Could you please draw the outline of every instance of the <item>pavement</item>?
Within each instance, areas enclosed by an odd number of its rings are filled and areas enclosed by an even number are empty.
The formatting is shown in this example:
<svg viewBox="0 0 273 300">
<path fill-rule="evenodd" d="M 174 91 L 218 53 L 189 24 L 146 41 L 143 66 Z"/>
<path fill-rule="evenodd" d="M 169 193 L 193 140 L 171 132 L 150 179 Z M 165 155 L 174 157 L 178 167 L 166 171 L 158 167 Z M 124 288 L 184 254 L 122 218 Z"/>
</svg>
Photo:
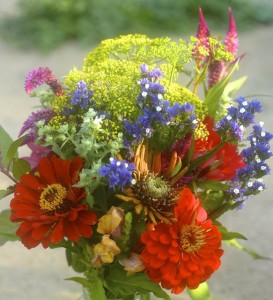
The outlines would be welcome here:
<svg viewBox="0 0 273 300">
<path fill-rule="evenodd" d="M 78 300 L 81 294 L 81 287 L 75 283 L 63 280 L 76 274 L 67 266 L 63 249 L 45 250 L 41 246 L 28 251 L 20 242 L 9 242 L 0 248 L 0 300 Z M 76 67 L 80 68 L 84 57 L 90 50 L 82 48 L 75 43 L 69 43 L 47 55 L 43 55 L 32 51 L 20 51 L 0 40 L 0 123 L 9 133 L 12 137 L 16 138 L 22 124 L 38 103 L 37 99 L 28 97 L 24 91 L 24 78 L 29 71 L 40 66 L 48 66 L 60 78 L 66 75 L 71 68 Z M 273 300 L 273 260 L 253 260 L 248 254 L 231 247 L 224 246 L 225 252 L 222 261 L 222 266 L 212 277 L 209 281 L 213 300 Z M 241 34 L 239 52 L 246 54 L 235 77 L 247 75 L 248 79 L 237 95 L 258 98 L 262 103 L 264 110 L 258 117 L 259 121 L 264 121 L 266 130 L 273 132 L 273 26 L 265 27 L 259 26 Z M 240 232 L 247 237 L 249 241 L 243 241 L 242 244 L 253 249 L 264 256 L 273 258 L 272 250 L 273 246 L 273 187 L 271 174 L 265 181 L 267 188 L 262 194 L 248 200 L 245 207 L 241 210 L 230 212 L 221 218 L 222 223 L 231 231 Z M 9 183 L 7 179 L 0 175 L 0 189 L 6 187 Z M 9 204 L 9 199 L 0 200 L 0 210 L 7 208 Z M 184 294 L 179 296 L 172 296 L 173 300 L 189 298 Z M 10 5 L 15 1 L 0 1 Z M 273 163 L 270 159 L 269 163 L 272 168 Z M 24 154 L 24 149 L 20 154 Z"/>
</svg>

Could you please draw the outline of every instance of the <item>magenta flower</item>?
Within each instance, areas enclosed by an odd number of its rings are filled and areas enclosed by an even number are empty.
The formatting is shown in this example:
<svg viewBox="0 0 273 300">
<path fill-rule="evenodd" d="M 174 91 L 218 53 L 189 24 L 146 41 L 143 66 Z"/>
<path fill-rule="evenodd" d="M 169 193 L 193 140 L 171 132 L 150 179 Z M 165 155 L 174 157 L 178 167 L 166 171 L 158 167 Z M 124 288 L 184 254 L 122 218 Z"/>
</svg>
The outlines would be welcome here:
<svg viewBox="0 0 273 300">
<path fill-rule="evenodd" d="M 29 144 L 28 142 L 28 147 L 30 148 L 31 152 L 30 156 L 24 157 L 22 158 L 25 160 L 29 162 L 31 169 L 32 170 L 36 168 L 42 158 L 47 156 L 51 151 L 52 150 L 48 147 L 36 145 L 34 142 L 30 142 Z"/>
<path fill-rule="evenodd" d="M 205 59 L 205 57 L 201 56 L 198 50 L 198 47 L 203 47 L 207 50 L 210 51 L 209 37 L 210 35 L 209 29 L 206 22 L 201 8 L 199 8 L 199 22 L 197 31 L 196 36 L 197 37 L 199 41 L 196 46 L 195 53 L 196 54 L 198 59 L 203 60 L 201 59 Z"/>
<path fill-rule="evenodd" d="M 226 50 L 230 52 L 235 56 L 237 55 L 238 46 L 239 42 L 236 26 L 236 24 L 231 8 L 229 8 L 229 25 L 228 30 L 226 36 L 224 40 L 224 45 L 226 46 Z"/>
<path fill-rule="evenodd" d="M 25 82 L 25 90 L 28 94 L 29 93 L 35 88 L 40 85 L 45 84 L 47 84 L 51 89 L 54 94 L 58 96 L 62 95 L 64 92 L 61 85 L 58 81 L 57 79 L 50 69 L 46 67 L 40 67 L 37 69 L 35 69 L 29 72 L 26 77 Z"/>
</svg>

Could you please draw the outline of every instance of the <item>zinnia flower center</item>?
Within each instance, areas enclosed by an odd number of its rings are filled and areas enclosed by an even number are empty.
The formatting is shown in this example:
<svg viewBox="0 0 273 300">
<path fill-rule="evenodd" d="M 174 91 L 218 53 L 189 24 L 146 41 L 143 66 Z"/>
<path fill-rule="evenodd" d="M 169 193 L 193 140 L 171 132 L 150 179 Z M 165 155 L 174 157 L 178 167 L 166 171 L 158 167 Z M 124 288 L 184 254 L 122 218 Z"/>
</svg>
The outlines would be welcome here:
<svg viewBox="0 0 273 300">
<path fill-rule="evenodd" d="M 162 211 L 167 210 L 175 205 L 176 201 L 174 201 L 175 192 L 173 188 L 171 187 L 169 183 L 162 178 L 154 174 L 150 173 L 143 177 L 134 185 L 134 189 L 135 193 L 142 203 L 151 207 L 158 211 Z"/>
<path fill-rule="evenodd" d="M 54 212 L 60 209 L 60 208 L 63 204 L 67 194 L 67 192 L 66 188 L 62 186 L 63 185 L 56 183 L 58 184 L 52 184 L 46 187 L 43 191 L 40 196 L 39 203 L 41 209 L 48 212 Z"/>
<path fill-rule="evenodd" d="M 188 253 L 191 252 L 195 252 L 199 250 L 205 243 L 205 239 L 204 230 L 201 226 L 188 225 L 184 225 L 182 228 L 180 236 L 180 246 L 182 250 Z"/>
</svg>

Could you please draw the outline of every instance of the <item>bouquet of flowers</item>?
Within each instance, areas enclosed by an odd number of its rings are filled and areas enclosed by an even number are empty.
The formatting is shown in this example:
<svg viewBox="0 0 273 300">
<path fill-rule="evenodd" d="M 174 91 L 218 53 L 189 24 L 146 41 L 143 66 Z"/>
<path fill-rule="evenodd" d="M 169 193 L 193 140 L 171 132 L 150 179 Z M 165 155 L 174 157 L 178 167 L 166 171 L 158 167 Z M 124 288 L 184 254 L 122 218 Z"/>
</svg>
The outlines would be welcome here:
<svg viewBox="0 0 273 300">
<path fill-rule="evenodd" d="M 166 290 L 176 294 L 186 290 L 193 299 L 203 299 L 198 292 L 201 288 L 206 289 L 206 281 L 221 265 L 222 241 L 238 244 L 237 239 L 244 238 L 242 234 L 228 231 L 218 219 L 227 211 L 241 209 L 249 197 L 261 193 L 265 187 L 261 178 L 269 173 L 269 167 L 265 161 L 272 156 L 269 143 L 273 135 L 263 129 L 263 123 L 256 123 L 255 114 L 261 112 L 262 108 L 258 100 L 247 100 L 243 97 L 233 100 L 232 95 L 243 84 L 244 78 L 230 81 L 242 56 L 237 57 L 238 40 L 235 22 L 230 9 L 229 14 L 229 26 L 223 43 L 211 35 L 200 8 L 197 34 L 187 42 L 181 39 L 174 41 L 168 38 L 151 39 L 143 35 L 129 35 L 103 41 L 100 45 L 88 54 L 81 70 L 72 69 L 61 84 L 48 67 L 41 67 L 30 72 L 26 77 L 25 86 L 26 92 L 39 97 L 41 107 L 32 113 L 24 123 L 16 141 L 12 141 L 7 132 L 1 127 L 1 158 L 0 169 L 15 184 L 0 192 L 1 198 L 13 194 L 9 209 L 1 213 L 0 223 L 6 221 L 7 234 L 2 233 L 5 241 L 19 239 L 29 250 L 41 244 L 45 248 L 65 247 L 68 264 L 81 275 L 69 279 L 81 283 L 87 293 L 87 299 L 148 299 L 152 293 L 158 298 L 171 299 Z M 30 156 L 19 158 L 18 149 L 24 145 L 30 147 Z M 35 90 L 41 84 L 47 84 L 48 90 Z"/>
</svg>

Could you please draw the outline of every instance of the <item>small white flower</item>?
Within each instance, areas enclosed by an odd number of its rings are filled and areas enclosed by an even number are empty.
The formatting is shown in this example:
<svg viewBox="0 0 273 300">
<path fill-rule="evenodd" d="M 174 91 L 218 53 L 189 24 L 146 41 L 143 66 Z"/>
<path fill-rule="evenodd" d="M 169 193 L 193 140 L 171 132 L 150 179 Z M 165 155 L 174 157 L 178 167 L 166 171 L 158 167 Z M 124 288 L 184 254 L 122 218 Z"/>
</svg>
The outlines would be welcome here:
<svg viewBox="0 0 273 300">
<path fill-rule="evenodd" d="M 144 91 L 142 93 L 142 97 L 145 98 L 146 97 L 148 93 Z"/>
<path fill-rule="evenodd" d="M 236 194 L 239 194 L 240 192 L 238 188 L 236 188 L 232 191 Z"/>
<path fill-rule="evenodd" d="M 145 89 L 149 89 L 149 84 L 145 84 Z"/>
<path fill-rule="evenodd" d="M 265 122 L 261 121 L 259 123 L 260 127 L 263 127 L 264 123 Z"/>
<path fill-rule="evenodd" d="M 226 118 L 228 121 L 232 120 L 232 117 L 229 115 L 227 115 Z"/>
<path fill-rule="evenodd" d="M 261 137 L 265 137 L 266 135 L 267 134 L 263 131 L 262 133 L 261 131 Z"/>
<path fill-rule="evenodd" d="M 242 102 L 243 107 L 244 106 L 247 106 L 248 102 L 246 101 Z"/>
<path fill-rule="evenodd" d="M 158 94 L 158 96 L 157 96 L 159 100 L 162 100 L 163 98 L 162 94 Z"/>
<path fill-rule="evenodd" d="M 157 112 L 159 112 L 163 109 L 159 106 L 157 106 L 156 109 Z"/>
<path fill-rule="evenodd" d="M 256 158 L 255 159 L 257 163 L 261 163 L 261 159 L 258 157 Z"/>
<path fill-rule="evenodd" d="M 119 162 L 118 160 L 116 163 L 116 166 L 120 166 L 121 164 L 120 160 Z"/>
<path fill-rule="evenodd" d="M 128 166 L 128 163 L 126 163 L 124 164 L 125 168 L 128 168 L 129 164 Z"/>
<path fill-rule="evenodd" d="M 111 162 L 115 159 L 112 157 L 110 157 L 109 160 Z"/>
<path fill-rule="evenodd" d="M 195 119 L 191 122 L 194 124 L 198 124 L 198 123 L 197 119 Z"/>
<path fill-rule="evenodd" d="M 253 182 L 248 182 L 247 186 L 250 187 L 254 186 L 253 185 Z"/>
<path fill-rule="evenodd" d="M 258 190 L 261 191 L 263 191 L 264 187 L 263 189 L 263 186 L 259 186 Z"/>
<path fill-rule="evenodd" d="M 132 179 L 131 182 L 132 185 L 135 185 L 136 183 L 136 179 Z"/>
<path fill-rule="evenodd" d="M 263 171 L 267 169 L 266 166 L 261 166 L 261 170 Z"/>
<path fill-rule="evenodd" d="M 239 111 L 240 113 L 244 113 L 246 111 L 245 108 L 241 108 Z"/>
</svg>

